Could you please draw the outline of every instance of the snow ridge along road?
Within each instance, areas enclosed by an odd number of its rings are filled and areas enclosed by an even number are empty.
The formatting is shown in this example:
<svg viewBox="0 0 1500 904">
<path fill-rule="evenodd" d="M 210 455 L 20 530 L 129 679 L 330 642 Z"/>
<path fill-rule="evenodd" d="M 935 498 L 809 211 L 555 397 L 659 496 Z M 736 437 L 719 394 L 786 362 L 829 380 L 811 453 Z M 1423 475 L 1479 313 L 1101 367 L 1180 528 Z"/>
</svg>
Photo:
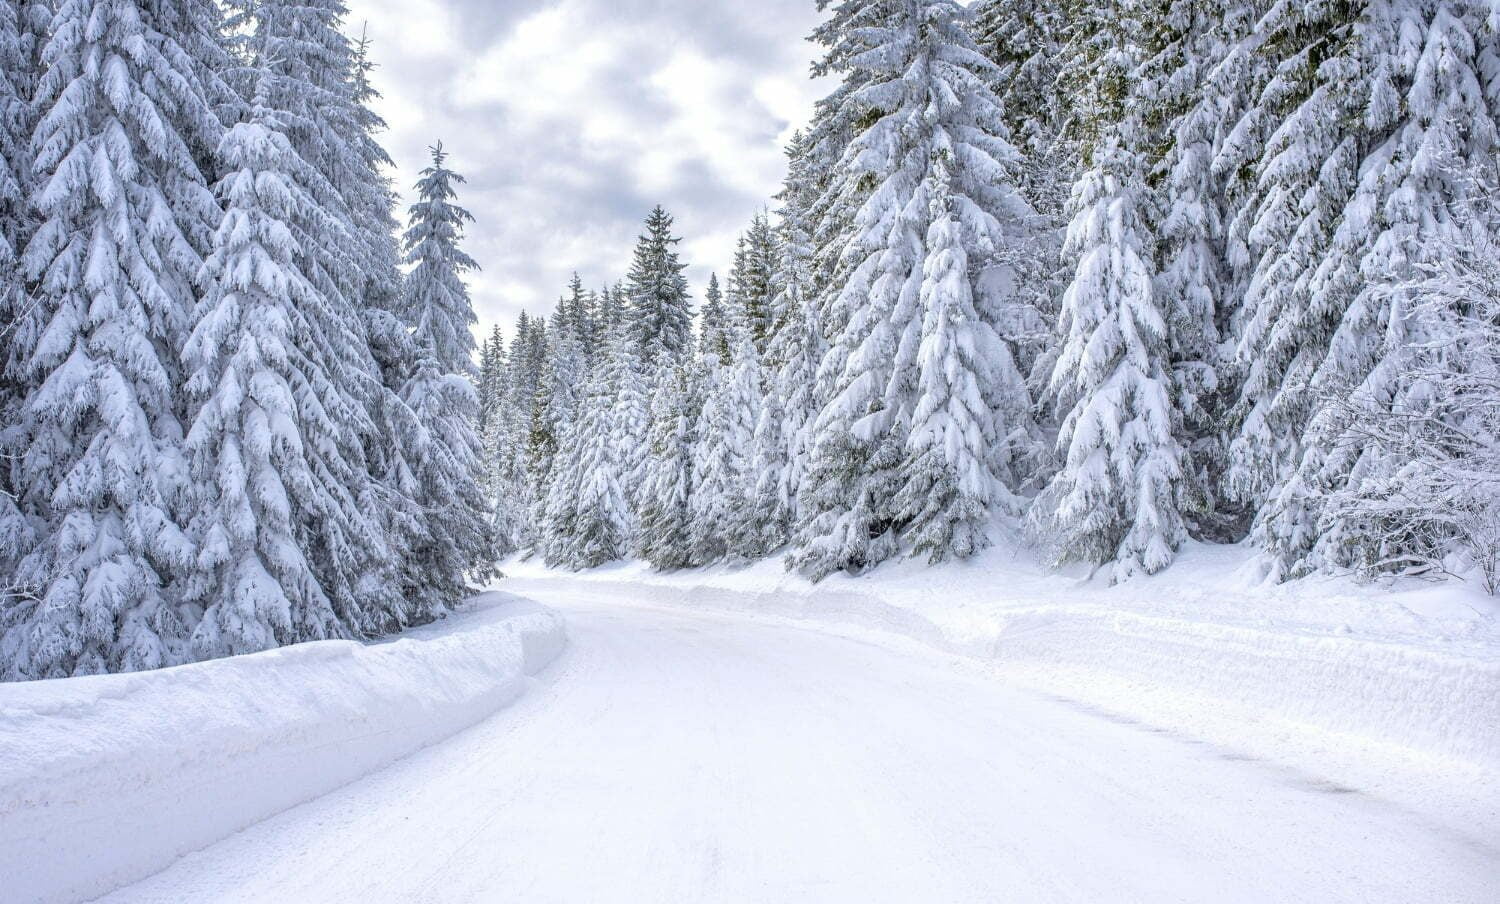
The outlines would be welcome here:
<svg viewBox="0 0 1500 904">
<path fill-rule="evenodd" d="M 556 657 L 567 641 L 558 615 L 505 593 L 485 593 L 448 619 L 383 643 L 317 642 L 149 672 L 0 685 L 0 903 L 69 902 L 103 893 L 161 870 L 181 856 L 290 807 L 315 798 L 487 718 L 526 692 L 528 677 Z"/>
<path fill-rule="evenodd" d="M 1129 724 L 1008 686 L 977 666 L 947 655 L 735 616 L 666 609 L 572 589 L 536 595 L 568 617 L 570 646 L 524 699 L 491 719 L 351 785 L 262 822 L 104 899 L 115 904 L 150 902 L 698 902 L 1317 902 L 1493 904 L 1500 865 L 1491 812 L 1460 826 L 1351 786 L 1141 724 Z"/>
</svg>

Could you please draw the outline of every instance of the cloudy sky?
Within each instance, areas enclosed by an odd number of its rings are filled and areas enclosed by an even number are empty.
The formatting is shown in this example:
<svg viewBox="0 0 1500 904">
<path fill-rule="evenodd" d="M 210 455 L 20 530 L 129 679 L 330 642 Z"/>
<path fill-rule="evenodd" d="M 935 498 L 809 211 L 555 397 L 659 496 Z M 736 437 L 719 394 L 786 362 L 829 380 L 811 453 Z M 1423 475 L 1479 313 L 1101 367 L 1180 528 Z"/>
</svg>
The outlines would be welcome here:
<svg viewBox="0 0 1500 904">
<path fill-rule="evenodd" d="M 710 270 L 726 270 L 737 234 L 774 193 L 784 173 L 783 144 L 827 87 L 809 80 L 808 65 L 816 48 L 804 40 L 818 20 L 811 0 L 349 0 L 353 34 L 367 21 L 382 99 L 379 111 L 392 126 L 384 141 L 397 163 L 403 192 L 414 181 L 433 140 L 441 139 L 469 184 L 461 199 L 476 217 L 466 247 L 485 270 L 471 282 L 482 329 L 499 320 L 507 329 L 517 312 L 548 313 L 575 268 L 592 289 L 624 276 L 644 215 L 658 202 L 674 213 L 695 296 L 700 296 Z"/>
</svg>

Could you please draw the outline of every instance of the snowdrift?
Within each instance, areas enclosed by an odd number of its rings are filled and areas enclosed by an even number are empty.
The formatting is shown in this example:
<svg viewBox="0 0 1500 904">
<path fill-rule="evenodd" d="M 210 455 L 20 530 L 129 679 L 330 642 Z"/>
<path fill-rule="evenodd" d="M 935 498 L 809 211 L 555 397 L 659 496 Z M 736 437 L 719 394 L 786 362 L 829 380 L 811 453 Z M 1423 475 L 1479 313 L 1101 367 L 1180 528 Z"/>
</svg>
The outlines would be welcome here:
<svg viewBox="0 0 1500 904">
<path fill-rule="evenodd" d="M 321 642 L 150 672 L 0 685 L 0 900 L 20 902 L 70 901 L 95 896 L 158 871 L 179 857 L 280 811 L 323 794 L 484 719 L 522 695 L 529 676 L 553 660 L 567 643 L 562 620 L 548 609 L 494 591 L 475 598 L 458 615 L 383 643 Z"/>
<path fill-rule="evenodd" d="M 862 577 L 835 575 L 816 585 L 784 572 L 779 562 L 762 562 L 744 569 L 710 568 L 663 574 L 636 562 L 570 575 L 527 563 L 508 563 L 506 589 L 600 594 L 647 588 L 652 602 L 752 613 L 900 637 L 988 663 L 1011 681 L 1083 706 L 1242 747 L 1276 735 L 1279 749 L 1295 736 L 1318 737 L 1307 748 L 1382 746 L 1398 756 L 1441 759 L 1492 774 L 1500 765 L 1500 618 L 1494 601 L 1458 583 L 1412 585 L 1396 589 L 1361 586 L 1345 579 L 1316 578 L 1279 586 L 1261 584 L 1248 549 L 1193 546 L 1164 574 L 1115 586 L 1038 568 L 1024 551 L 994 549 L 970 562 L 933 566 L 895 562 Z"/>
</svg>

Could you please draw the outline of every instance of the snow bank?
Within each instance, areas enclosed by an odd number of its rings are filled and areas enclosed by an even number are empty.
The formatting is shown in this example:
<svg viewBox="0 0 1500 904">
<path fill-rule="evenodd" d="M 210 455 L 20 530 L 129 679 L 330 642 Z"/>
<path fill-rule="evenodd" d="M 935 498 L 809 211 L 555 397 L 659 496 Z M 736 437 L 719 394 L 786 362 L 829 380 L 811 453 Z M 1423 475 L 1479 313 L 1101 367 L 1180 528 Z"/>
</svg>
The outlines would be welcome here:
<svg viewBox="0 0 1500 904">
<path fill-rule="evenodd" d="M 66 901 L 94 896 L 159 871 L 178 857 L 296 804 L 309 800 L 480 721 L 515 700 L 526 689 L 526 678 L 556 657 L 567 642 L 561 618 L 537 605 L 493 591 L 476 598 L 461 614 L 390 641 L 368 645 L 346 641 L 321 642 L 151 672 L 0 685 L 0 899 L 8 901 Z"/>
<path fill-rule="evenodd" d="M 567 588 L 587 592 L 648 588 L 651 601 L 741 611 L 900 635 L 947 651 L 986 660 L 1012 681 L 1083 704 L 1203 738 L 1206 723 L 1217 721 L 1222 736 L 1251 725 L 1260 737 L 1306 730 L 1340 737 L 1344 744 L 1390 746 L 1419 757 L 1438 756 L 1488 771 L 1500 767 L 1500 621 L 1494 601 L 1458 584 L 1376 588 L 1340 579 L 1312 579 L 1280 586 L 1262 584 L 1245 549 L 1191 546 L 1172 570 L 1115 587 L 1029 565 L 1027 553 L 999 548 L 973 561 L 931 568 L 915 563 L 890 564 L 862 577 L 834 576 L 815 586 L 784 571 L 776 561 L 742 569 L 714 568 L 662 574 L 635 562 L 568 576 L 528 563 L 507 564 L 507 589 Z"/>
</svg>

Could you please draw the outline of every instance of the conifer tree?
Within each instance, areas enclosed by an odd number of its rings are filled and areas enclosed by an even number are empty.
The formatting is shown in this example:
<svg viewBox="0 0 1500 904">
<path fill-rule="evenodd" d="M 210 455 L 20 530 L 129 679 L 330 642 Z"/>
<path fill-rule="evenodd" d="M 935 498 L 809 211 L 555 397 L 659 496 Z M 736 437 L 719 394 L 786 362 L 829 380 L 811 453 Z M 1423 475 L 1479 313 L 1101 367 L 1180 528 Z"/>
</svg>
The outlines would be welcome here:
<svg viewBox="0 0 1500 904">
<path fill-rule="evenodd" d="M 595 567 L 622 557 L 627 552 L 630 533 L 630 515 L 620 484 L 608 376 L 602 368 L 590 376 L 584 389 L 579 416 L 566 428 L 564 444 L 558 453 L 548 497 L 543 544 L 548 564 L 576 570 Z"/>
<path fill-rule="evenodd" d="M 471 378 L 473 342 L 469 327 L 475 320 L 463 275 L 478 266 L 458 245 L 471 215 L 456 204 L 455 185 L 465 180 L 447 167 L 441 142 L 432 148 L 432 160 L 416 185 L 417 199 L 410 209 L 410 225 L 403 238 L 408 265 L 405 302 L 417 350 L 417 367 L 403 388 L 402 397 L 415 416 L 415 428 L 401 444 L 416 476 L 423 529 L 406 559 L 404 591 L 417 618 L 429 618 L 471 593 L 466 575 L 485 575 L 494 556 L 487 506 L 480 482 L 482 445 L 474 429 L 478 403 Z"/>
<path fill-rule="evenodd" d="M 659 569 L 668 570 L 691 565 L 692 522 L 691 518 L 693 419 L 688 372 L 685 365 L 662 362 L 652 381 L 653 392 L 647 454 L 639 502 L 639 529 L 636 535 L 636 554 Z"/>
<path fill-rule="evenodd" d="M 694 435 L 690 547 L 692 561 L 700 564 L 728 558 L 749 559 L 754 553 L 754 526 L 750 523 L 751 504 L 755 481 L 751 472 L 754 432 L 760 401 L 760 369 L 748 325 L 741 316 L 739 325 L 730 332 L 729 340 L 734 344 L 732 361 L 726 366 L 712 366 L 706 371 L 707 381 Z"/>
<path fill-rule="evenodd" d="M 299 245 L 298 266 L 328 306 L 316 315 L 316 341 L 333 391 L 325 401 L 335 425 L 339 458 L 349 466 L 344 488 L 357 500 L 371 526 L 355 554 L 312 556 L 321 582 L 340 613 L 358 634 L 387 632 L 411 619 L 410 602 L 401 595 L 399 572 L 406 556 L 400 545 L 419 513 L 420 503 L 413 495 L 403 451 L 393 444 L 407 418 L 400 391 L 417 364 L 415 347 L 409 342 L 397 284 L 380 288 L 375 279 L 395 279 L 390 185 L 378 170 L 380 153 L 370 131 L 376 122 L 355 100 L 361 79 L 354 46 L 339 30 L 346 10 L 341 0 L 235 0 L 230 30 L 241 37 L 240 52 L 272 75 L 258 78 L 262 104 L 282 115 L 282 129 L 293 150 L 314 171 L 305 189 L 336 229 L 309 230 Z"/>
<path fill-rule="evenodd" d="M 700 360 L 706 361 L 711 358 L 726 366 L 731 360 L 730 339 L 730 320 L 716 273 L 711 273 L 705 295 L 705 302 L 699 319 L 698 352 Z"/>
<path fill-rule="evenodd" d="M 1495 24 L 1473 4 L 1380 2 L 1348 7 L 1277 8 L 1262 24 L 1279 59 L 1281 107 L 1292 109 L 1268 142 L 1259 174 L 1264 188 L 1262 250 L 1246 300 L 1247 314 L 1239 349 L 1249 371 L 1240 403 L 1244 417 L 1233 447 L 1236 483 L 1248 497 L 1264 493 L 1254 532 L 1277 578 L 1348 563 L 1351 550 L 1367 545 L 1368 525 L 1323 521 L 1325 501 L 1335 489 L 1376 477 L 1375 459 L 1358 424 L 1348 425 L 1332 402 L 1356 395 L 1374 409 L 1421 411 L 1426 389 L 1403 374 L 1403 348 L 1444 338 L 1406 334 L 1410 293 L 1401 287 L 1456 248 L 1496 228 L 1494 158 L 1500 97 L 1493 84 Z M 1313 72 L 1304 66 L 1309 55 L 1327 56 Z M 1284 194 L 1299 188 L 1302 194 L 1291 208 Z"/>
<path fill-rule="evenodd" d="M 692 313 L 684 271 L 675 248 L 680 239 L 672 235 L 673 219 L 662 207 L 656 206 L 646 220 L 646 231 L 638 240 L 626 285 L 630 309 L 628 322 L 631 335 L 635 338 L 643 364 L 654 368 L 662 360 L 673 363 L 683 360 L 690 347 Z"/>
<path fill-rule="evenodd" d="M 775 238 L 766 213 L 756 213 L 747 231 L 738 239 L 733 268 L 730 275 L 730 306 L 742 313 L 757 354 L 764 354 L 773 329 L 772 300 L 772 283 L 775 260 Z"/>
<path fill-rule="evenodd" d="M 10 678 L 36 678 L 155 667 L 182 659 L 193 615 L 181 607 L 170 577 L 192 561 L 192 545 L 183 528 L 189 497 L 182 447 L 179 351 L 186 336 L 206 237 L 219 215 L 196 151 L 215 144 L 223 129 L 201 76 L 202 63 L 179 42 L 202 30 L 218 33 L 220 11 L 211 3 L 141 4 L 127 0 L 66 0 L 57 8 L 35 97 L 38 113 L 30 204 L 41 218 L 21 261 L 26 279 L 34 281 L 37 300 L 15 350 L 24 370 L 26 435 L 17 474 L 21 508 L 46 534 L 20 565 L 19 582 L 39 589 L 40 596 L 6 608 L 0 654 Z"/>
<path fill-rule="evenodd" d="M 26 390 L 26 368 L 21 349 L 31 343 L 24 330 L 38 327 L 32 308 L 32 294 L 21 269 L 21 255 L 36 224 L 28 203 L 32 192 L 30 137 L 35 125 L 34 91 L 40 69 L 40 54 L 51 13 L 39 2 L 23 2 L 0 7 L 0 597 L 26 592 L 15 578 L 18 564 L 35 541 L 34 525 L 23 513 L 19 501 L 18 453 L 25 441 L 21 407 Z"/>
<path fill-rule="evenodd" d="M 617 481 L 627 506 L 628 524 L 633 538 L 642 507 L 646 485 L 652 402 L 647 381 L 632 338 L 623 330 L 618 330 L 606 346 L 601 379 L 609 392 L 611 401 L 609 430 L 613 445 L 612 453 L 617 464 Z"/>
<path fill-rule="evenodd" d="M 864 6 L 850 17 L 846 42 L 874 41 L 845 65 L 868 70 L 868 82 L 847 101 L 876 108 L 842 159 L 836 178 L 850 185 L 839 193 L 852 200 L 874 185 L 860 205 L 840 260 L 849 268 L 831 308 L 839 328 L 819 379 L 828 383 L 807 478 L 812 484 L 794 563 L 815 577 L 835 569 L 868 567 L 895 552 L 898 532 L 912 528 L 911 538 L 930 556 L 965 555 L 982 545 L 987 510 L 1011 475 L 1015 438 L 1028 436 L 1029 396 L 1006 345 L 996 333 L 992 300 L 976 296 L 975 274 L 986 268 L 1011 241 L 1020 241 L 1031 211 L 1015 188 L 1016 151 L 1004 140 L 1000 109 L 985 80 L 991 68 L 963 27 L 964 9 L 946 0 Z M 952 487 L 933 508 L 927 497 L 935 487 Z"/>
<path fill-rule="evenodd" d="M 282 113 L 267 108 L 259 91 L 248 120 L 230 129 L 219 150 L 227 172 L 218 189 L 228 207 L 204 271 L 212 283 L 183 354 L 196 411 L 187 439 L 192 478 L 207 491 L 191 525 L 199 546 L 188 585 L 189 598 L 205 613 L 193 633 L 194 652 L 201 657 L 232 655 L 299 641 L 349 635 L 352 625 L 341 619 L 309 559 L 314 534 L 335 555 L 363 545 L 348 534 L 372 529 L 349 489 L 349 465 L 328 452 L 340 425 L 320 401 L 331 381 L 312 338 L 320 330 L 315 318 L 330 307 L 298 265 L 297 243 L 312 230 L 337 229 L 337 223 L 320 216 L 305 187 L 317 177 L 280 130 Z"/>
<path fill-rule="evenodd" d="M 1089 143 L 1089 163 L 1075 189 L 1065 253 L 1077 262 L 1073 279 L 1062 300 L 1062 345 L 1050 385 L 1063 416 L 1057 443 L 1065 461 L 1034 511 L 1047 526 L 1059 560 L 1080 560 L 1096 566 L 1113 562 L 1113 580 L 1156 572 L 1169 565 L 1184 534 L 1178 504 L 1181 457 L 1169 370 L 1169 330 L 1156 289 L 1145 165 L 1139 146 L 1145 135 L 1128 89 L 1139 80 L 1141 22 L 1124 9 L 1101 8 L 1074 40 L 1086 43 L 1079 55 L 1091 66 L 1083 100 L 1082 138 Z"/>
<path fill-rule="evenodd" d="M 812 201 L 805 179 L 806 163 L 801 154 L 805 142 L 799 133 L 788 150 L 789 173 L 782 192 L 770 313 L 773 325 L 763 362 L 765 383 L 767 388 L 755 429 L 752 471 L 755 481 L 750 519 L 758 533 L 752 547 L 763 556 L 786 544 L 798 515 L 797 496 L 810 442 L 807 428 L 815 412 L 814 388 L 824 345 L 810 294 L 812 250 L 807 211 Z"/>
</svg>

